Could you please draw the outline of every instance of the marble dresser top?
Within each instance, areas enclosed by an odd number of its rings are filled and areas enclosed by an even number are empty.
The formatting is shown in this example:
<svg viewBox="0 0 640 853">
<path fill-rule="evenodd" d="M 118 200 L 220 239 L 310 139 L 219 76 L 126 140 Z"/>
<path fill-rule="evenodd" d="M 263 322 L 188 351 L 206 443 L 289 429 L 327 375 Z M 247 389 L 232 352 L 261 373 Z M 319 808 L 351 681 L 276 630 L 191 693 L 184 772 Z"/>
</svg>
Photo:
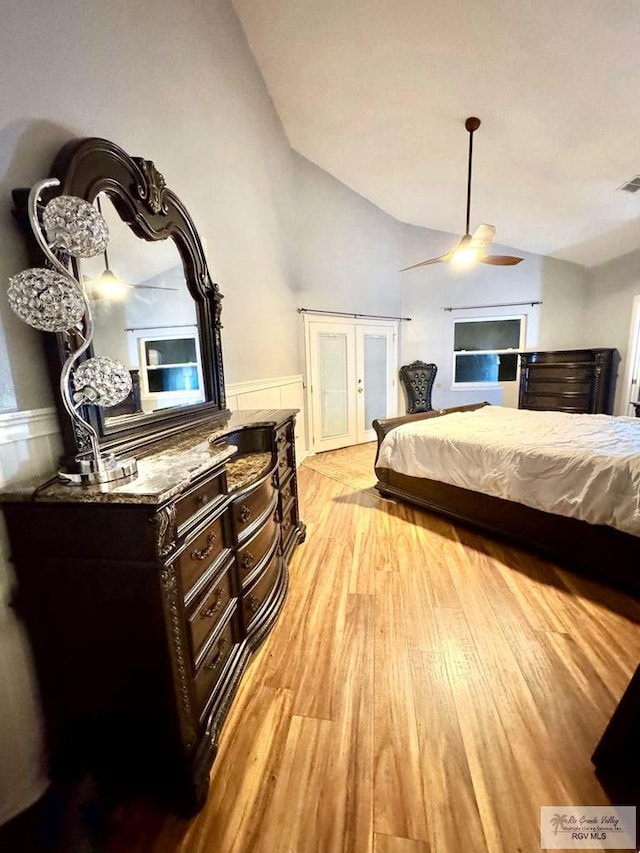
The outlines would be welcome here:
<svg viewBox="0 0 640 853">
<path fill-rule="evenodd" d="M 0 502 L 28 501 L 89 503 L 159 504 L 171 499 L 185 491 L 195 480 L 232 459 L 238 459 L 228 469 L 228 491 L 235 491 L 258 476 L 267 467 L 269 454 L 259 453 L 238 454 L 238 448 L 226 439 L 246 428 L 276 425 L 295 412 L 291 410 L 258 410 L 234 413 L 221 424 L 201 424 L 196 427 L 183 429 L 176 435 L 151 445 L 146 455 L 137 453 L 138 476 L 100 485 L 72 486 L 63 483 L 54 477 L 48 480 L 44 478 L 31 479 L 5 488 L 0 496 Z"/>
<path fill-rule="evenodd" d="M 240 454 L 232 458 L 228 463 L 226 467 L 227 473 L 227 487 L 229 493 L 237 491 L 259 478 L 268 468 L 271 457 L 270 453 L 257 453 Z"/>
</svg>

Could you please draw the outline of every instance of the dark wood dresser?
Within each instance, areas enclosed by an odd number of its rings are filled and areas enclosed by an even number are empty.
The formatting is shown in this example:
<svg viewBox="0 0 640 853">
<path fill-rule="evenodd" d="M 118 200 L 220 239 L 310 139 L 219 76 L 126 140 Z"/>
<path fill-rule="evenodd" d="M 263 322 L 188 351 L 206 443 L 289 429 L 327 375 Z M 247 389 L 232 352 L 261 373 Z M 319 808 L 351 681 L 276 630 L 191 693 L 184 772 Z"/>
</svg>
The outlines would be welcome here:
<svg viewBox="0 0 640 853">
<path fill-rule="evenodd" d="M 599 413 L 612 414 L 619 357 L 617 349 L 608 348 L 522 353 L 520 359 L 519 409 L 563 411 L 573 413 Z"/>
<path fill-rule="evenodd" d="M 273 626 L 286 596 L 289 559 L 305 535 L 298 511 L 294 441 L 295 411 L 269 410 L 234 414 L 222 425 L 185 428 L 139 460 L 139 476 L 129 482 L 106 486 L 71 487 L 56 483 L 35 490 L 32 482 L 2 496 L 18 586 L 16 603 L 27 624 L 33 646 L 46 715 L 53 773 L 92 771 L 98 781 L 115 789 L 151 793 L 184 815 L 197 811 L 206 796 L 210 766 L 215 756 L 220 729 L 251 654 Z"/>
</svg>

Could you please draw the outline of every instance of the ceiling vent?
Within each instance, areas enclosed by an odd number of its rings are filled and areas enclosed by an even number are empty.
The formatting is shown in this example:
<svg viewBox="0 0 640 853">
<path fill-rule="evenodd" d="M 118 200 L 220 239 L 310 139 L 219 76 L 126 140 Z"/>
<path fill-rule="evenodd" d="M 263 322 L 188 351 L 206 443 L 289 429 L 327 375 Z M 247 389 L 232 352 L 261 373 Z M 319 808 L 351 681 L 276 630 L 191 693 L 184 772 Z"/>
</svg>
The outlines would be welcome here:
<svg viewBox="0 0 640 853">
<path fill-rule="evenodd" d="M 619 189 L 631 193 L 637 193 L 640 189 L 640 175 L 636 175 L 628 181 L 623 184 Z"/>
</svg>

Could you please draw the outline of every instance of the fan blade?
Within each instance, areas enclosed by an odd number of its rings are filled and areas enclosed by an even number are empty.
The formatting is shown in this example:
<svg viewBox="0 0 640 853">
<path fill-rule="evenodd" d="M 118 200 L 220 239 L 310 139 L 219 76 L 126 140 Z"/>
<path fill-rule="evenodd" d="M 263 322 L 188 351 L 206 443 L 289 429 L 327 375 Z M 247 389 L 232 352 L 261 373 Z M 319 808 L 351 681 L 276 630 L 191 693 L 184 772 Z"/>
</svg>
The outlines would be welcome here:
<svg viewBox="0 0 640 853">
<path fill-rule="evenodd" d="M 164 291 L 173 291 L 177 292 L 178 288 L 147 285 L 137 284 L 128 284 L 122 283 L 127 287 L 134 289 L 148 289 Z"/>
<path fill-rule="evenodd" d="M 454 253 L 450 252 L 440 257 L 429 259 L 424 261 L 402 269 L 399 271 L 404 271 L 427 265 L 438 263 L 450 260 L 453 254 Z"/>
<path fill-rule="evenodd" d="M 122 281 L 108 268 L 97 278 L 85 278 L 86 284 L 94 286 L 111 286 L 116 288 L 121 287 L 132 289 L 150 289 L 170 291 L 176 291 L 177 293 L 178 288 L 157 286 L 150 285 L 134 284 Z"/>
<path fill-rule="evenodd" d="M 483 248 L 491 242 L 494 238 L 496 231 L 494 226 L 486 224 L 481 224 L 474 232 L 471 238 L 470 246 L 473 248 L 479 249 Z"/>
<path fill-rule="evenodd" d="M 490 265 L 503 266 L 511 266 L 519 263 L 524 259 L 512 256 L 495 255 L 485 255 L 477 259 L 481 262 Z"/>
</svg>

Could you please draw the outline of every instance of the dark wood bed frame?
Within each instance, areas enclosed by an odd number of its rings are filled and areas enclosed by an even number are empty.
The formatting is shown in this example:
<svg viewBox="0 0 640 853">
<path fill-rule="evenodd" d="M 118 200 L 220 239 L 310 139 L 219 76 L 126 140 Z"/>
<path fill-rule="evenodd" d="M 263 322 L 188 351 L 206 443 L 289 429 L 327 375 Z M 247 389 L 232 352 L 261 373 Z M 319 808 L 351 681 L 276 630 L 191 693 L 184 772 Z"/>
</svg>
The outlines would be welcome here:
<svg viewBox="0 0 640 853">
<path fill-rule="evenodd" d="M 594 574 L 640 593 L 640 538 L 603 525 L 594 525 L 572 518 L 545 512 L 516 503 L 433 480 L 407 476 L 377 465 L 376 457 L 377 490 L 385 497 L 405 500 L 463 523 L 524 546 L 573 569 Z M 392 430 L 402 424 L 444 416 L 453 412 L 472 411 L 490 404 L 481 403 L 424 413 L 373 421 L 378 439 L 378 455 L 383 438 Z"/>
</svg>

